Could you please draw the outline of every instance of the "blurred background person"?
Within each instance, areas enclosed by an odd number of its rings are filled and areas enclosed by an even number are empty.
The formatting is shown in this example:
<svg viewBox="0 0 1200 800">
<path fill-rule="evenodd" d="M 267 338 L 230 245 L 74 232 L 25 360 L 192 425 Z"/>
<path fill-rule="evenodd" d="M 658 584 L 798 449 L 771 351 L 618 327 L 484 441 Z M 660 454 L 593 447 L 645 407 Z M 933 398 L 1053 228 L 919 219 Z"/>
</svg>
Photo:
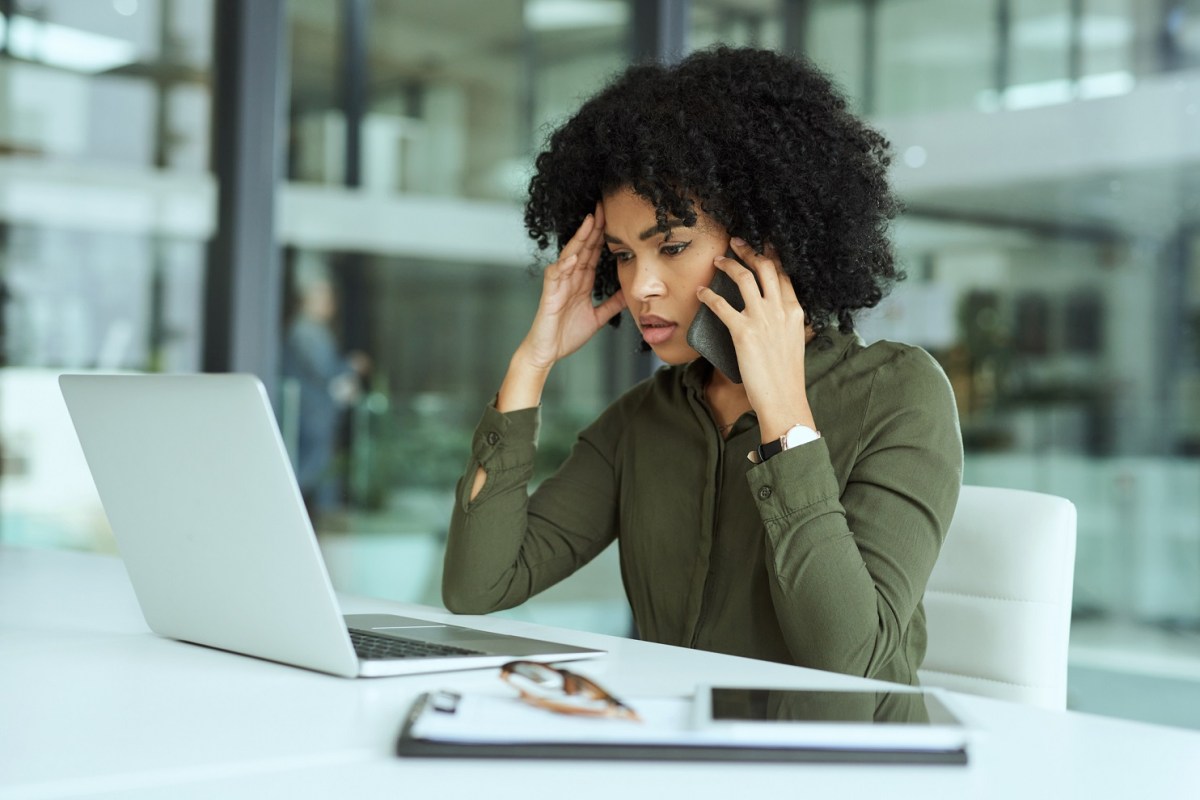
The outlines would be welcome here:
<svg viewBox="0 0 1200 800">
<path fill-rule="evenodd" d="M 362 379 L 370 371 L 370 357 L 360 352 L 342 353 L 333 327 L 339 309 L 337 294 L 328 273 L 319 265 L 305 264 L 298 269 L 295 281 L 295 308 L 286 336 L 283 357 L 283 374 L 291 389 L 294 406 L 288 410 L 295 415 L 293 432 L 296 475 L 310 518 L 342 506 L 341 482 L 336 464 L 343 415 L 362 395 Z"/>
</svg>

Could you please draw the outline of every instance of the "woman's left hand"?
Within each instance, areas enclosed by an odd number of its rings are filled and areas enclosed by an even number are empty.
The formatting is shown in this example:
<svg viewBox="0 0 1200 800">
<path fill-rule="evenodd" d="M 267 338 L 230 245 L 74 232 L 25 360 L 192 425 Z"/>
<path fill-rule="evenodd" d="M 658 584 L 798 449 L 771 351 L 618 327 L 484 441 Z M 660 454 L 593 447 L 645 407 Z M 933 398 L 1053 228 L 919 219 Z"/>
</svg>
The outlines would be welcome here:
<svg viewBox="0 0 1200 800">
<path fill-rule="evenodd" d="M 738 312 L 722 297 L 705 286 L 697 290 L 698 298 L 713 311 L 730 330 L 748 399 L 758 417 L 763 443 L 777 439 L 795 424 L 803 424 L 816 429 L 805 388 L 805 352 L 808 333 L 804 313 L 791 282 L 773 249 L 768 246 L 763 254 L 757 253 L 743 240 L 734 238 L 730 245 L 742 262 L 719 256 L 714 263 L 737 284 L 745 303 L 744 311 Z"/>
</svg>

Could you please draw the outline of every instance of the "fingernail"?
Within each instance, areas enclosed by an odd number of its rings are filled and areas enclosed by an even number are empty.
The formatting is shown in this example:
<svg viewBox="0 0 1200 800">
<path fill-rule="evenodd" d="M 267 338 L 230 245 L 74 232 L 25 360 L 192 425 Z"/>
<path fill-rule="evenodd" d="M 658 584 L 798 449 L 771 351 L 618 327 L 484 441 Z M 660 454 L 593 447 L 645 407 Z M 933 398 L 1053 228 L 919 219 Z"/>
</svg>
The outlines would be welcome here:
<svg viewBox="0 0 1200 800">
<path fill-rule="evenodd" d="M 745 246 L 746 244 L 745 240 L 739 237 L 735 237 L 731 239 L 731 244 L 738 247 Z"/>
</svg>

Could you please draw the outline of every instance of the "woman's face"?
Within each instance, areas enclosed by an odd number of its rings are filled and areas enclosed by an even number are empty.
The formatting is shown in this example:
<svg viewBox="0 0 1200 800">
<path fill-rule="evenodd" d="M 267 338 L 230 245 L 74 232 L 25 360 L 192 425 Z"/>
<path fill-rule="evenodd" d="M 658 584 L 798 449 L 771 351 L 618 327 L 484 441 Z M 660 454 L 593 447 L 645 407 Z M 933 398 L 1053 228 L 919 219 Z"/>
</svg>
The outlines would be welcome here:
<svg viewBox="0 0 1200 800">
<path fill-rule="evenodd" d="M 659 230 L 654 205 L 626 187 L 603 197 L 606 245 L 616 260 L 617 276 L 631 315 L 644 339 L 660 359 L 669 364 L 684 364 L 700 356 L 685 340 L 688 327 L 701 304 L 696 295 L 697 288 L 710 284 L 716 270 L 714 259 L 725 254 L 729 246 L 729 235 L 721 225 L 697 209 L 697 224 L 689 228 L 679 219 L 668 219 L 668 231 Z"/>
</svg>

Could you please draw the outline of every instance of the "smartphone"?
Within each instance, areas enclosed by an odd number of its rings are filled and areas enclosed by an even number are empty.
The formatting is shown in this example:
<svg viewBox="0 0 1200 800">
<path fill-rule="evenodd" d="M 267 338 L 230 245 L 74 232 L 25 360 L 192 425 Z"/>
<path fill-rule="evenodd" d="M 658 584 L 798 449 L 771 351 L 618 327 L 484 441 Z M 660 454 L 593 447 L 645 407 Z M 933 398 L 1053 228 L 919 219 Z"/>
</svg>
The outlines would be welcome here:
<svg viewBox="0 0 1200 800">
<path fill-rule="evenodd" d="M 731 335 L 728 329 L 715 313 L 702 303 L 687 331 L 687 341 L 692 348 L 735 383 L 741 384 L 742 380 Z M 718 269 L 709 288 L 722 297 L 737 311 L 741 311 L 746 307 L 737 284 L 723 271 Z M 741 263 L 731 248 L 725 256 Z"/>
<path fill-rule="evenodd" d="M 699 686 L 693 707 L 695 729 L 734 739 L 763 744 L 805 745 L 838 748 L 934 750 L 965 750 L 969 730 L 950 709 L 945 698 L 932 689 L 899 689 L 883 694 L 874 692 Z"/>
</svg>

